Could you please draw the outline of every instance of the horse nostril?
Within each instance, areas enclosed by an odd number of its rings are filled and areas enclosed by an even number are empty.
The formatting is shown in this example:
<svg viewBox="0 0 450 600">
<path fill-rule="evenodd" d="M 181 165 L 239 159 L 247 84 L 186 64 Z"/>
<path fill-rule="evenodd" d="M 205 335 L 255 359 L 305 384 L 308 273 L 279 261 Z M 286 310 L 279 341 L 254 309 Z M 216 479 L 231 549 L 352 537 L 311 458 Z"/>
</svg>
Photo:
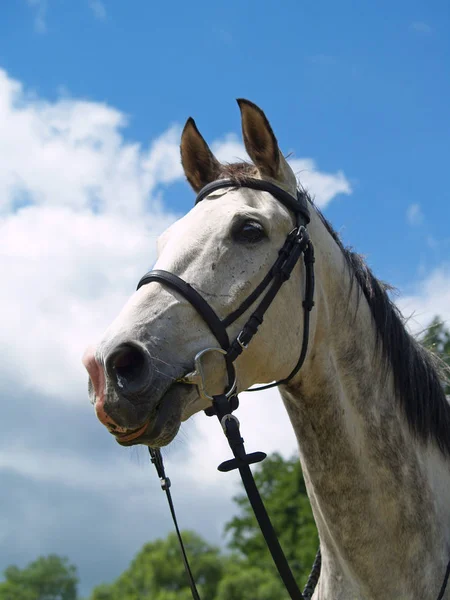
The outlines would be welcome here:
<svg viewBox="0 0 450 600">
<path fill-rule="evenodd" d="M 147 385 L 147 380 L 149 376 L 149 364 L 147 356 L 140 348 L 131 345 L 125 344 L 110 355 L 107 360 L 107 369 L 113 379 L 115 384 L 121 392 L 138 392 Z"/>
</svg>

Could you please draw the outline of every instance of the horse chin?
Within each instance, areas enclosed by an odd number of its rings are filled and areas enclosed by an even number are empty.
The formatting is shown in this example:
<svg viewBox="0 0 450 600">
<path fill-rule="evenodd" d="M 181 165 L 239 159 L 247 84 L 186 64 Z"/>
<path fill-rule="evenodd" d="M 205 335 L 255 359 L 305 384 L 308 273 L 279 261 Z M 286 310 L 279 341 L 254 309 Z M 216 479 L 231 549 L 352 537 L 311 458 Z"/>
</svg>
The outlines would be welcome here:
<svg viewBox="0 0 450 600">
<path fill-rule="evenodd" d="M 182 384 L 174 383 L 164 394 L 146 423 L 141 428 L 121 434 L 115 435 L 117 442 L 122 446 L 131 446 L 139 444 L 145 445 L 150 447 L 157 448 L 168 445 L 175 437 L 180 427 L 181 423 L 198 410 L 190 411 L 188 415 L 185 407 L 192 406 L 193 387 Z"/>
</svg>

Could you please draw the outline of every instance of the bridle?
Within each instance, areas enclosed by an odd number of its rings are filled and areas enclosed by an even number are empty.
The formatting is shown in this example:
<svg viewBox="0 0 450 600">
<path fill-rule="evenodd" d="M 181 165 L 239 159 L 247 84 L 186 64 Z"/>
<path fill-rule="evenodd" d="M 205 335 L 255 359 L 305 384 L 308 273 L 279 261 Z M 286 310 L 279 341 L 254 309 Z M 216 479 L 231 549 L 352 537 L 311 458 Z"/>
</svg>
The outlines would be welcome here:
<svg viewBox="0 0 450 600">
<path fill-rule="evenodd" d="M 263 452 L 246 453 L 238 419 L 232 414 L 239 404 L 236 389 L 236 378 L 234 362 L 248 346 L 262 323 L 265 314 L 281 287 L 288 279 L 302 255 L 305 267 L 305 293 L 303 303 L 303 339 L 298 361 L 288 376 L 273 383 L 248 390 L 253 391 L 263 390 L 286 383 L 296 375 L 304 363 L 308 347 L 310 313 L 314 305 L 314 250 L 307 229 L 310 219 L 307 196 L 299 190 L 296 198 L 281 188 L 267 181 L 249 178 L 242 181 L 223 179 L 208 184 L 197 195 L 196 204 L 212 193 L 220 189 L 247 188 L 269 193 L 295 215 L 295 226 L 288 235 L 274 263 L 264 278 L 238 308 L 222 320 L 204 298 L 191 285 L 172 273 L 162 270 L 151 270 L 140 279 L 137 289 L 151 282 L 158 282 L 176 291 L 186 299 L 202 318 L 219 343 L 221 348 L 207 348 L 198 353 L 194 358 L 195 369 L 179 379 L 179 382 L 196 385 L 201 398 L 212 403 L 205 413 L 209 416 L 217 416 L 235 458 L 221 463 L 218 468 L 222 473 L 238 469 L 251 505 L 280 576 L 292 600 L 310 600 L 318 581 L 321 567 L 320 547 L 303 593 L 299 589 L 282 550 L 253 478 L 249 465 L 260 462 L 267 457 Z M 149 448 L 150 456 L 160 478 L 162 488 L 166 495 L 180 545 L 183 560 L 194 600 L 200 599 L 187 558 L 177 521 L 170 491 L 171 481 L 166 475 L 161 453 L 158 448 Z M 202 362 L 202 358 L 213 351 L 224 356 L 228 380 L 227 389 L 220 395 L 207 394 Z M 259 303 L 234 340 L 230 342 L 227 329 L 262 297 Z M 449 561 L 437 600 L 442 600 L 450 575 L 450 565 Z"/>
<path fill-rule="evenodd" d="M 282 286 L 288 279 L 302 255 L 305 267 L 305 294 L 303 302 L 304 315 L 302 345 L 297 363 L 291 372 L 284 379 L 246 391 L 263 390 L 286 383 L 294 377 L 304 363 L 308 346 L 310 313 L 314 305 L 314 250 L 307 229 L 310 218 L 306 193 L 298 191 L 296 198 L 281 188 L 267 181 L 249 178 L 239 182 L 229 179 L 217 180 L 205 186 L 197 195 L 196 204 L 212 193 L 221 189 L 247 188 L 269 193 L 295 215 L 295 226 L 287 236 L 277 258 L 263 279 L 241 305 L 222 320 L 205 299 L 189 284 L 175 274 L 162 270 L 152 270 L 145 274 L 139 282 L 137 289 L 151 282 L 157 282 L 174 290 L 186 299 L 202 318 L 219 343 L 221 348 L 207 348 L 198 353 L 194 358 L 195 370 L 180 378 L 179 382 L 197 385 L 201 398 L 211 402 L 211 406 L 204 412 L 209 416 L 217 415 L 234 455 L 233 459 L 224 462 L 217 468 L 224 473 L 238 468 L 251 504 L 277 569 L 292 600 L 308 600 L 312 595 L 320 573 L 320 549 L 317 554 L 310 577 L 302 595 L 299 589 L 285 557 L 258 491 L 249 465 L 266 459 L 266 454 L 262 452 L 247 453 L 240 432 L 238 419 L 231 413 L 238 407 L 234 362 L 248 346 L 262 323 L 265 314 Z M 227 389 L 220 395 L 208 394 L 204 378 L 202 360 L 205 355 L 213 352 L 220 353 L 224 357 L 228 380 Z M 180 544 L 184 563 L 189 580 L 194 600 L 200 599 L 188 562 L 176 519 L 170 491 L 170 481 L 166 476 L 160 450 L 149 448 L 150 454 L 161 481 L 162 488 L 166 493 Z M 234 340 L 230 343 L 227 328 L 231 325 L 259 300 L 258 304 Z"/>
<path fill-rule="evenodd" d="M 294 213 L 296 225 L 288 235 L 283 246 L 279 251 L 277 259 L 261 282 L 239 307 L 222 320 L 208 303 L 191 285 L 172 273 L 162 270 L 152 270 L 145 274 L 139 282 L 137 289 L 151 282 L 159 282 L 175 290 L 187 300 L 203 319 L 219 343 L 222 349 L 208 348 L 197 354 L 195 361 L 197 370 L 182 377 L 183 382 L 198 385 L 200 389 L 200 396 L 212 402 L 212 397 L 204 393 L 204 388 L 201 375 L 201 359 L 206 352 L 219 352 L 224 355 L 228 376 L 228 388 L 225 394 L 228 398 L 234 397 L 236 379 L 233 363 L 247 347 L 263 321 L 264 316 L 281 287 L 289 278 L 302 253 L 306 269 L 305 297 L 303 303 L 304 310 L 303 337 L 301 352 L 296 365 L 288 376 L 276 382 L 246 391 L 256 391 L 273 387 L 286 383 L 296 375 L 305 360 L 307 350 L 309 333 L 309 316 L 314 304 L 314 251 L 306 226 L 310 220 L 306 194 L 299 191 L 296 199 L 283 189 L 267 181 L 249 178 L 241 182 L 225 179 L 215 181 L 205 186 L 199 193 L 196 199 L 196 204 L 215 191 L 226 188 L 246 188 L 268 192 L 287 208 Z M 255 303 L 269 286 L 268 290 L 235 339 L 230 343 L 227 329 Z"/>
</svg>

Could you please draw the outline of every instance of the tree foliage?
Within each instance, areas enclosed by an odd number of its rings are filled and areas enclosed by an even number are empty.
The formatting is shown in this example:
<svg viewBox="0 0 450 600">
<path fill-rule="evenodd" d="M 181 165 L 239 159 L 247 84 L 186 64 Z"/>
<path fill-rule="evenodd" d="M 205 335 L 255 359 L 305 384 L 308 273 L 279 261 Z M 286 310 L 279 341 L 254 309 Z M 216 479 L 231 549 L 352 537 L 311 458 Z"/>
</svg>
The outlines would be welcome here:
<svg viewBox="0 0 450 600">
<path fill-rule="evenodd" d="M 446 394 L 450 396 L 450 332 L 445 326 L 441 319 L 435 317 L 427 329 L 423 336 L 422 343 L 437 356 L 441 363 L 444 385 Z"/>
<path fill-rule="evenodd" d="M 116 581 L 109 585 L 102 585 L 96 588 L 91 596 L 91 600 L 191 600 L 191 595 L 183 565 L 176 535 L 172 533 L 165 539 L 152 542 L 145 545 L 137 555 L 128 568 Z M 215 598 L 217 587 L 223 573 L 224 559 L 220 555 L 219 549 L 207 543 L 195 533 L 187 531 L 182 534 L 191 565 L 192 570 L 202 598 Z"/>
<path fill-rule="evenodd" d="M 192 532 L 183 532 L 187 552 L 202 600 L 283 600 L 288 598 L 271 559 L 245 494 L 234 498 L 240 512 L 227 524 L 226 529 L 230 535 L 230 548 L 234 554 L 221 553 Z M 294 574 L 300 582 L 308 576 L 318 545 L 318 539 L 298 459 L 285 460 L 278 454 L 274 454 L 260 464 L 255 473 L 255 478 Z M 159 540 L 145 545 L 125 572 L 112 584 L 99 586 L 94 591 L 90 600 L 190 600 L 191 595 L 175 534 L 171 534 L 164 540 Z"/>
<path fill-rule="evenodd" d="M 283 549 L 296 579 L 300 582 L 306 582 L 319 544 L 318 537 L 298 457 L 286 460 L 276 453 L 267 458 L 255 473 L 255 479 Z M 237 551 L 248 566 L 256 566 L 277 577 L 273 563 L 246 495 L 242 494 L 234 499 L 240 510 L 238 514 L 226 526 L 226 531 L 231 535 L 230 548 Z"/>
<path fill-rule="evenodd" d="M 289 598 L 279 578 L 271 571 L 252 565 L 247 561 L 237 558 L 230 563 L 225 575 L 219 583 L 217 593 L 215 600 L 284 600 Z"/>
<path fill-rule="evenodd" d="M 4 572 L 4 581 L 0 583 L 0 600 L 76 600 L 78 579 L 75 566 L 71 565 L 67 559 L 56 555 L 50 555 L 46 557 L 40 557 L 22 569 L 15 566 L 8 566 Z"/>
</svg>

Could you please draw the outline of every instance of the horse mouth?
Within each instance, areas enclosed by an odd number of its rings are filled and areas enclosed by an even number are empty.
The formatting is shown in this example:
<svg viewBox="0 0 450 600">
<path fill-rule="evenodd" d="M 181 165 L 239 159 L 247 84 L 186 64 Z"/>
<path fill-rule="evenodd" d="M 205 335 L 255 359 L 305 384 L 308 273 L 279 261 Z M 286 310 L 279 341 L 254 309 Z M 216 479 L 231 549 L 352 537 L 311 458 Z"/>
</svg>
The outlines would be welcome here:
<svg viewBox="0 0 450 600">
<path fill-rule="evenodd" d="M 136 429 L 127 431 L 122 433 L 116 433 L 112 432 L 118 442 L 121 443 L 136 440 L 145 432 L 149 425 L 149 420 L 144 425 Z"/>
<path fill-rule="evenodd" d="M 124 432 L 117 432 L 111 431 L 117 442 L 122 446 L 129 446 L 141 444 L 153 447 L 160 447 L 169 444 L 177 434 L 181 423 L 181 417 L 183 410 L 185 390 L 191 387 L 174 382 L 168 389 L 142 425 L 137 428 L 128 430 Z"/>
</svg>

